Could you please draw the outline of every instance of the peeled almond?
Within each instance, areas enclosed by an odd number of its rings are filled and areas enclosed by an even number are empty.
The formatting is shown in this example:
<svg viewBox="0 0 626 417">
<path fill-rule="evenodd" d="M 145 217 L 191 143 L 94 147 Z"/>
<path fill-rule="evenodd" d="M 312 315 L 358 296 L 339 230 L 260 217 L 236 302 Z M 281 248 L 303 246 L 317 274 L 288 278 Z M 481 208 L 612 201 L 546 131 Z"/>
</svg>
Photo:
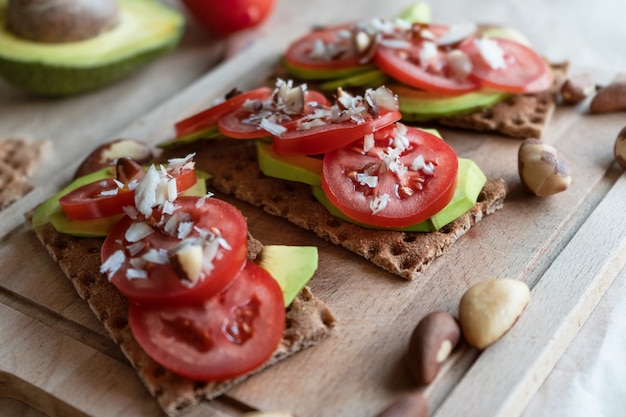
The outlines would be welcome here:
<svg viewBox="0 0 626 417">
<path fill-rule="evenodd" d="M 513 279 L 492 279 L 475 284 L 462 297 L 459 307 L 459 321 L 464 337 L 469 344 L 479 349 L 484 349 L 499 340 L 515 323 L 524 310 L 530 299 L 530 290 L 526 283 Z"/>
</svg>

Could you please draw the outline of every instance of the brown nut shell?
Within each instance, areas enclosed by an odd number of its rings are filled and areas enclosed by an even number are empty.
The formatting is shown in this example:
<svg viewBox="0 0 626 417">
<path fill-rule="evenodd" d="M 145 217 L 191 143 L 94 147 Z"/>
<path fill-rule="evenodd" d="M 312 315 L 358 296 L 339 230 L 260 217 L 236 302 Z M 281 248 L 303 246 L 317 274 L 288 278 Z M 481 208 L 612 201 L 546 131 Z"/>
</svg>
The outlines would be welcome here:
<svg viewBox="0 0 626 417">
<path fill-rule="evenodd" d="M 74 175 L 74 179 L 80 177 L 115 164 L 119 158 L 129 158 L 140 164 L 144 164 L 149 162 L 155 157 L 155 150 L 151 147 L 143 142 L 131 139 L 117 139 L 99 146 L 86 157 L 78 168 Z"/>
<path fill-rule="evenodd" d="M 564 103 L 569 104 L 577 104 L 592 94 L 595 90 L 596 86 L 594 81 L 590 74 L 586 73 L 581 73 L 568 78 L 563 84 L 561 88 L 561 97 Z"/>
<path fill-rule="evenodd" d="M 407 359 L 409 371 L 414 381 L 419 385 L 426 385 L 433 381 L 437 375 L 443 363 L 449 356 L 458 343 L 460 338 L 461 332 L 458 322 L 452 315 L 444 311 L 436 311 L 429 314 L 422 318 L 414 330 L 409 343 L 407 355 Z"/>
<path fill-rule="evenodd" d="M 499 340 L 515 323 L 526 307 L 530 299 L 530 290 L 526 283 L 513 279 L 491 279 L 474 284 L 462 297 L 459 306 L 459 321 L 465 340 L 471 345 L 479 349 L 484 349 Z"/>
<path fill-rule="evenodd" d="M 530 138 L 523 141 L 519 148 L 518 157 L 518 170 L 520 179 L 523 186 L 528 190 L 537 196 L 542 197 L 550 196 L 565 191 L 569 186 L 572 179 L 567 162 L 564 157 L 560 154 L 556 148 L 537 139 Z"/>
<path fill-rule="evenodd" d="M 425 396 L 420 393 L 411 393 L 413 394 L 408 394 L 401 397 L 392 403 L 379 413 L 376 417 L 427 417 L 429 412 L 429 405 Z"/>
<path fill-rule="evenodd" d="M 619 79 L 606 86 L 599 89 L 592 100 L 589 107 L 589 112 L 593 114 L 599 114 L 626 111 L 626 79 Z"/>
</svg>

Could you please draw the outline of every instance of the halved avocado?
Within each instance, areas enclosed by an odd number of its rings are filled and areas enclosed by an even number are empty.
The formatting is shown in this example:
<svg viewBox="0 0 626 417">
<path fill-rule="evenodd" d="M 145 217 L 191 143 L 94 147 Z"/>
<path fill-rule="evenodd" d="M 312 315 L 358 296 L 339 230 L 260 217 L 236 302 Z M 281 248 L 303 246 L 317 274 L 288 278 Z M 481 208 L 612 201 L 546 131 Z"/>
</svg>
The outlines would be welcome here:
<svg viewBox="0 0 626 417">
<path fill-rule="evenodd" d="M 43 43 L 26 40 L 18 37 L 7 30 L 6 17 L 7 0 L 0 0 L 0 75 L 9 82 L 31 93 L 42 96 L 66 96 L 88 91 L 107 85 L 128 75 L 172 49 L 178 44 L 184 27 L 184 18 L 181 13 L 153 0 L 118 0 L 119 12 L 119 21 L 113 28 L 86 40 L 64 43 Z"/>
</svg>

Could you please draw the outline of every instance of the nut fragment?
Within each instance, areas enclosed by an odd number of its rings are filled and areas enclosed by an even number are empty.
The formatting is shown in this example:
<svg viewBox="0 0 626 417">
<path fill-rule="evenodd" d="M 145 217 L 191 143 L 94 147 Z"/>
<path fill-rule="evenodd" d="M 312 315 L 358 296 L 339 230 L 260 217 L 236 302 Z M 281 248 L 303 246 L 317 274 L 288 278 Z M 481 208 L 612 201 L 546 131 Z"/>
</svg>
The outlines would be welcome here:
<svg viewBox="0 0 626 417">
<path fill-rule="evenodd" d="M 626 79 L 619 79 L 604 87 L 600 88 L 592 100 L 589 109 L 590 113 L 597 114 L 624 111 L 626 110 Z"/>
<path fill-rule="evenodd" d="M 411 393 L 401 397 L 392 403 L 379 413 L 376 417 L 428 417 L 429 405 L 427 399 L 420 393 Z"/>
<path fill-rule="evenodd" d="M 479 349 L 483 349 L 499 340 L 515 323 L 524 310 L 530 299 L 530 292 L 526 283 L 513 279 L 491 279 L 475 284 L 462 296 L 459 307 L 459 321 L 465 340 L 471 345 Z"/>
<path fill-rule="evenodd" d="M 550 196 L 566 190 L 569 186 L 572 179 L 569 168 L 565 159 L 559 153 L 556 148 L 537 139 L 525 139 L 520 146 L 518 154 L 518 169 L 520 178 L 523 185 L 530 191 L 536 195 L 542 197 Z"/>
<path fill-rule="evenodd" d="M 614 151 L 615 159 L 622 167 L 626 169 L 626 125 L 619 133 L 616 139 L 614 146 Z"/>
<path fill-rule="evenodd" d="M 408 359 L 409 370 L 415 382 L 420 385 L 426 385 L 433 381 L 440 369 L 442 364 L 449 356 L 452 351 L 457 345 L 460 338 L 460 328 L 455 318 L 447 312 L 443 311 L 436 311 L 427 315 L 418 323 L 413 332 L 409 343 L 407 360 Z"/>
<path fill-rule="evenodd" d="M 579 103 L 594 92 L 596 87 L 593 79 L 589 73 L 581 73 L 571 77 L 564 82 L 561 88 L 561 96 L 564 103 L 569 104 L 575 104 Z"/>
</svg>

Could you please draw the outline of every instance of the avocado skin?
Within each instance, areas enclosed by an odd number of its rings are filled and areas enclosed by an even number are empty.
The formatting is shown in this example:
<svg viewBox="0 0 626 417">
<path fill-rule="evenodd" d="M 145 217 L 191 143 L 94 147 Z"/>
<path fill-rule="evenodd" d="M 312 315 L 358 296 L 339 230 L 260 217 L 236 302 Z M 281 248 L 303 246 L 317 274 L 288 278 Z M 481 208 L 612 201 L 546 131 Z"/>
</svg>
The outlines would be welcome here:
<svg viewBox="0 0 626 417">
<path fill-rule="evenodd" d="M 0 75 L 8 82 L 34 95 L 45 97 L 65 97 L 94 90 L 110 84 L 121 79 L 138 70 L 175 47 L 178 38 L 160 48 L 142 53 L 121 61 L 101 66 L 84 68 L 53 66 L 43 64 L 18 62 L 0 58 Z"/>
<path fill-rule="evenodd" d="M 160 22 L 165 22 L 164 16 L 168 16 L 167 23 L 171 30 L 162 30 L 163 38 L 158 42 L 153 42 L 149 48 L 138 47 L 135 54 L 120 54 L 119 58 L 114 60 L 107 60 L 101 64 L 87 65 L 78 65 L 71 62 L 57 62 L 51 63 L 41 62 L 47 48 L 59 48 L 58 44 L 41 44 L 38 56 L 33 56 L 26 60 L 14 57 L 5 52 L 0 54 L 0 77 L 15 86 L 33 95 L 43 97 L 65 97 L 98 89 L 122 79 L 144 67 L 156 59 L 169 52 L 177 46 L 182 36 L 184 28 L 184 16 L 177 11 L 159 4 L 141 0 L 134 0 L 129 3 L 143 3 L 146 8 L 154 7 L 159 9 Z M 5 36 L 6 27 L 0 30 L 0 36 Z M 120 0 L 120 6 L 124 6 L 125 0 Z M 0 12 L 5 13 L 4 7 L 0 7 Z M 149 15 L 141 18 L 149 19 Z M 0 0 L 0 6 L 5 3 Z"/>
</svg>

